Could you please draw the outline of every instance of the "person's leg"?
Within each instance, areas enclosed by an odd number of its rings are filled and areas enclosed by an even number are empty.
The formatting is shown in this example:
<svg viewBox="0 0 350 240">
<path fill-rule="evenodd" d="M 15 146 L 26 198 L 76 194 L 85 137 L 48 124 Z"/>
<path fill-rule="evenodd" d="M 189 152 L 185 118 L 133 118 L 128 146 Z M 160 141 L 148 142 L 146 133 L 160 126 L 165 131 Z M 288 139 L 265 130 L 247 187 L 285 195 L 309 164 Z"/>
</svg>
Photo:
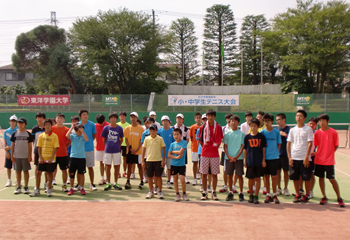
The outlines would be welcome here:
<svg viewBox="0 0 350 240">
<path fill-rule="evenodd" d="M 288 171 L 283 171 L 284 175 L 284 189 L 288 189 L 289 175 L 289 171 L 287 170 Z"/>
<path fill-rule="evenodd" d="M 134 164 L 129 164 L 128 162 L 127 175 L 127 180 L 130 180 L 130 176 L 132 172 L 132 169 Z"/>
<path fill-rule="evenodd" d="M 233 176 L 233 186 L 236 186 L 237 180 L 238 179 L 237 176 L 236 171 Z"/>
<path fill-rule="evenodd" d="M 185 176 L 184 175 L 180 175 L 180 180 L 182 188 L 183 193 L 186 193 L 186 187 Z"/>
<path fill-rule="evenodd" d="M 276 176 L 271 176 L 272 182 L 272 186 L 273 194 L 276 194 L 277 188 L 277 176 L 275 175 Z"/>
<path fill-rule="evenodd" d="M 24 171 L 23 174 L 24 172 L 24 177 L 25 187 L 28 187 L 29 179 L 29 171 Z"/>
<path fill-rule="evenodd" d="M 209 174 L 208 177 L 208 186 L 212 186 L 212 181 L 213 177 L 212 174 Z"/>
<path fill-rule="evenodd" d="M 8 179 L 11 179 L 11 169 L 7 169 L 7 175 Z"/>
<path fill-rule="evenodd" d="M 264 181 L 266 189 L 267 195 L 270 195 L 270 175 L 266 174 L 264 176 Z"/>
<path fill-rule="evenodd" d="M 310 195 L 310 191 L 311 187 L 310 181 L 304 181 L 305 183 L 305 191 L 306 195 L 310 196 L 308 195 Z"/>
<path fill-rule="evenodd" d="M 120 165 L 114 165 L 114 178 L 116 184 L 118 182 L 120 167 Z"/>
<path fill-rule="evenodd" d="M 106 178 L 108 183 L 111 183 L 111 165 L 109 164 L 104 164 L 106 169 Z"/>
<path fill-rule="evenodd" d="M 92 185 L 94 182 L 94 172 L 93 167 L 88 167 L 90 182 Z"/>
<path fill-rule="evenodd" d="M 299 195 L 300 185 L 299 184 L 299 180 L 293 180 L 294 186 L 296 193 L 296 195 Z"/>
<path fill-rule="evenodd" d="M 170 182 L 171 176 L 171 170 L 169 167 L 167 170 L 167 182 Z"/>
<path fill-rule="evenodd" d="M 128 164 L 126 163 L 127 159 L 127 157 L 125 156 L 123 156 L 123 169 L 124 173 L 126 173 Z"/>
<path fill-rule="evenodd" d="M 135 174 L 135 166 L 136 168 L 135 164 L 133 164 L 132 169 L 132 174 Z"/>
<path fill-rule="evenodd" d="M 227 174 L 226 176 L 225 171 L 223 171 L 223 175 L 224 185 L 227 186 Z M 213 184 L 214 186 L 214 183 Z"/>
<path fill-rule="evenodd" d="M 149 191 L 153 191 L 153 177 L 148 177 L 148 179 Z"/>
<path fill-rule="evenodd" d="M 51 172 L 49 172 L 47 173 L 48 177 L 48 189 L 51 189 L 52 188 L 53 174 L 55 173 Z M 56 169 L 57 171 L 57 166 Z"/>
<path fill-rule="evenodd" d="M 71 173 L 70 171 L 70 184 L 71 188 L 74 188 L 74 185 L 75 173 Z M 79 180 L 78 178 L 78 182 L 79 184 Z"/>
<path fill-rule="evenodd" d="M 280 188 L 281 188 L 281 170 L 279 170 L 281 169 L 277 170 L 277 177 L 276 175 L 277 187 Z"/>
<path fill-rule="evenodd" d="M 325 191 L 325 183 L 324 178 L 321 178 L 320 176 L 319 180 L 319 184 L 321 192 L 324 198 L 326 196 Z"/>
<path fill-rule="evenodd" d="M 233 175 L 228 175 L 228 181 L 229 187 L 229 191 L 232 192 L 233 190 L 232 185 L 233 187 Z"/>
<path fill-rule="evenodd" d="M 57 174 L 57 170 L 58 168 L 57 165 L 53 173 L 53 179 L 55 179 Z"/>
<path fill-rule="evenodd" d="M 216 191 L 217 183 L 217 174 L 212 174 L 213 182 L 213 191 L 215 192 Z"/>
<path fill-rule="evenodd" d="M 314 174 L 312 174 L 310 180 L 310 191 L 313 191 L 315 183 L 315 178 Z"/>
<path fill-rule="evenodd" d="M 236 175 L 238 179 L 239 183 L 240 191 L 241 194 L 243 191 L 243 186 L 244 182 L 243 181 L 243 177 L 238 175 Z"/>
<path fill-rule="evenodd" d="M 302 176 L 300 176 L 299 183 L 299 189 L 297 193 L 298 195 L 299 191 L 299 190 L 303 189 L 303 183 Z"/>
<path fill-rule="evenodd" d="M 193 164 L 193 171 L 194 181 L 196 179 L 196 175 L 198 171 L 198 161 L 194 161 Z M 180 178 L 181 180 L 181 177 Z M 170 179 L 169 180 L 170 182 Z"/>
<path fill-rule="evenodd" d="M 173 176 L 174 184 L 175 192 L 178 193 L 179 193 L 178 180 L 178 174 L 174 175 Z"/>
<path fill-rule="evenodd" d="M 16 171 L 17 186 L 17 187 L 21 187 L 21 171 Z"/>
<path fill-rule="evenodd" d="M 84 180 L 85 182 L 84 174 L 78 174 L 78 184 L 82 187 L 84 187 Z"/>
<path fill-rule="evenodd" d="M 104 176 L 105 170 L 105 165 L 102 160 L 101 162 L 100 160 L 100 172 L 101 178 L 103 181 L 105 174 Z"/>
<path fill-rule="evenodd" d="M 334 179 L 329 179 L 329 180 L 332 185 L 335 192 L 337 196 L 337 199 L 340 198 L 340 193 L 339 186 L 336 180 Z"/>
<path fill-rule="evenodd" d="M 140 178 L 140 181 L 143 181 L 143 168 L 141 164 L 137 164 Z"/>
<path fill-rule="evenodd" d="M 255 189 L 255 196 L 258 196 L 260 188 L 261 182 L 261 178 L 259 177 L 257 178 L 255 178 L 256 187 L 255 185 L 256 188 Z M 251 191 L 253 191 L 252 188 Z"/>
<path fill-rule="evenodd" d="M 40 189 L 40 185 L 41 179 L 42 171 L 37 171 L 35 174 L 36 180 L 35 178 L 36 182 L 36 189 L 40 190 L 38 189 Z"/>
<path fill-rule="evenodd" d="M 255 179 L 249 179 L 248 182 L 248 186 L 250 193 L 250 195 L 253 195 L 253 186 L 255 182 Z"/>
<path fill-rule="evenodd" d="M 202 181 L 203 191 L 206 192 L 207 190 L 207 183 L 208 185 L 207 178 L 208 174 L 202 174 Z"/>
</svg>

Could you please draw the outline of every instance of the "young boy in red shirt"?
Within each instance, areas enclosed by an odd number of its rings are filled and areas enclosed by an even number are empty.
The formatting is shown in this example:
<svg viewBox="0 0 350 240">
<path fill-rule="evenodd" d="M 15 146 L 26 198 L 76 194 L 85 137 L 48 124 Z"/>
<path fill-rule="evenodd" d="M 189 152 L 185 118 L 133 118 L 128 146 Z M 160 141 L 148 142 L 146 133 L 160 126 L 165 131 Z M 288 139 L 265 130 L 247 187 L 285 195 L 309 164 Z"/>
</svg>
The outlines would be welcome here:
<svg viewBox="0 0 350 240">
<path fill-rule="evenodd" d="M 212 200 L 219 200 L 216 193 L 217 181 L 217 176 L 220 172 L 220 159 L 218 149 L 220 145 L 223 138 L 222 127 L 215 121 L 216 115 L 216 111 L 209 109 L 206 114 L 207 118 L 207 123 L 200 127 L 199 132 L 199 141 L 202 146 L 200 173 L 202 173 L 203 192 L 202 195 L 201 200 L 205 200 L 208 199 L 207 192 L 207 176 L 209 172 L 209 168 L 211 169 L 211 173 L 213 177 L 213 181 Z"/>
<path fill-rule="evenodd" d="M 335 151 L 337 150 L 339 141 L 337 132 L 332 128 L 328 126 L 329 121 L 329 117 L 326 113 L 322 113 L 317 117 L 319 126 L 322 128 L 315 132 L 314 139 L 314 144 L 317 150 L 315 157 L 315 162 L 316 166 L 315 171 L 315 175 L 319 177 L 319 183 L 320 187 L 323 197 L 320 202 L 321 205 L 325 205 L 328 200 L 325 194 L 325 181 L 324 183 L 325 171 L 327 177 L 332 185 L 335 192 L 337 196 L 337 200 L 341 208 L 346 206 L 340 196 L 340 192 L 338 184 L 334 177 L 335 173 L 334 171 L 335 159 Z"/>
<path fill-rule="evenodd" d="M 105 116 L 102 114 L 98 114 L 96 117 L 96 119 L 97 123 L 95 124 L 96 130 L 96 148 L 95 159 L 100 162 L 100 169 L 101 179 L 98 184 L 101 185 L 102 185 L 106 184 L 106 180 L 104 178 L 105 166 L 103 162 L 104 156 L 105 145 L 101 136 L 103 129 L 105 126 L 109 125 L 109 123 L 105 121 Z"/>
<path fill-rule="evenodd" d="M 201 178 L 196 176 L 198 175 L 198 142 L 196 139 L 196 133 L 199 128 L 200 128 L 201 124 L 201 113 L 196 113 L 195 116 L 195 121 L 196 123 L 191 126 L 190 129 L 191 148 L 191 157 L 193 165 L 193 173 L 194 179 L 192 183 L 192 185 L 196 185 L 197 183 L 197 178 Z"/>
</svg>

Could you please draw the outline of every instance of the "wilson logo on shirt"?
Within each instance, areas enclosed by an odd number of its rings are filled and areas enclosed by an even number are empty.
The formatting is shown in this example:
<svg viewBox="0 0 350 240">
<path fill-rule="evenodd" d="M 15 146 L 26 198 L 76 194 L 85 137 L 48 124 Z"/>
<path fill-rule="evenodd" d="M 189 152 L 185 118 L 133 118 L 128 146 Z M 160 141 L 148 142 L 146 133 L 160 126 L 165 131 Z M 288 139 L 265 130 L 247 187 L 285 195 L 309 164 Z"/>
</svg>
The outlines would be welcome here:
<svg viewBox="0 0 350 240">
<path fill-rule="evenodd" d="M 261 145 L 261 139 L 249 139 L 248 142 L 249 140 L 250 147 L 260 147 Z"/>
</svg>

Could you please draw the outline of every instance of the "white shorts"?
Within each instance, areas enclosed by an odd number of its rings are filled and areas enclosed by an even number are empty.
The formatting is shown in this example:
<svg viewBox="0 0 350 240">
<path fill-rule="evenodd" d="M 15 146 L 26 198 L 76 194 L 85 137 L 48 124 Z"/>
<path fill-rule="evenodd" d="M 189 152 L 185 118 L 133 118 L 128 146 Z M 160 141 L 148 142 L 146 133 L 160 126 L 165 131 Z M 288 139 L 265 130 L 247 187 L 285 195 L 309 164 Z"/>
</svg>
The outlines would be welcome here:
<svg viewBox="0 0 350 240">
<path fill-rule="evenodd" d="M 121 154 L 120 152 L 118 153 L 106 153 L 104 154 L 104 158 L 103 160 L 104 164 L 108 165 L 112 165 L 112 162 L 114 166 L 119 165 L 121 165 Z"/>
<path fill-rule="evenodd" d="M 142 160 L 142 154 L 138 155 L 138 164 L 141 164 Z"/>
<path fill-rule="evenodd" d="M 95 160 L 97 161 L 101 161 L 99 162 L 104 161 L 104 153 L 105 155 L 104 151 L 96 151 L 95 154 Z"/>
<path fill-rule="evenodd" d="M 167 170 L 171 170 L 171 158 L 166 157 L 165 160 L 165 165 L 167 168 Z"/>
<path fill-rule="evenodd" d="M 95 158 L 94 154 L 95 155 L 94 151 L 88 151 L 90 152 L 85 152 L 86 162 L 86 167 L 94 167 L 95 165 L 94 156 Z"/>
<path fill-rule="evenodd" d="M 198 160 L 198 152 L 191 152 L 191 158 L 192 162 L 198 162 L 199 158 Z"/>
</svg>

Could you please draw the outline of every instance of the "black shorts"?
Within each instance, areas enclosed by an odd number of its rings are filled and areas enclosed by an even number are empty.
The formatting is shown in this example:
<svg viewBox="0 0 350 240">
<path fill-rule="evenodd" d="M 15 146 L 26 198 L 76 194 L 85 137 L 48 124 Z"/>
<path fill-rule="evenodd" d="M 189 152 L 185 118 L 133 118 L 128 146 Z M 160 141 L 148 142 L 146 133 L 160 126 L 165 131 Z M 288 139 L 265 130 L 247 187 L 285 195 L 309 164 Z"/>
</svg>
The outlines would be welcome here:
<svg viewBox="0 0 350 240">
<path fill-rule="evenodd" d="M 261 166 L 247 166 L 246 174 L 246 178 L 250 179 L 261 178 L 259 177 L 263 176 L 263 167 Z"/>
<path fill-rule="evenodd" d="M 186 150 L 185 161 L 186 166 L 188 162 L 187 154 L 187 151 Z"/>
<path fill-rule="evenodd" d="M 320 178 L 324 178 L 325 176 L 325 171 L 326 173 L 326 178 L 329 179 L 333 179 L 335 178 L 334 165 L 317 165 L 316 163 L 315 170 L 315 175 Z"/>
<path fill-rule="evenodd" d="M 60 170 L 65 170 L 69 168 L 69 157 L 67 156 L 65 157 L 56 157 L 56 162 L 59 166 Z"/>
<path fill-rule="evenodd" d="M 126 157 L 127 155 L 126 150 L 126 146 L 121 146 L 121 153 L 123 157 Z"/>
<path fill-rule="evenodd" d="M 75 158 L 71 157 L 70 159 L 70 163 L 69 172 L 70 178 L 74 178 L 75 176 L 76 171 L 78 171 L 78 174 L 85 174 L 86 172 L 86 159 L 84 158 Z"/>
<path fill-rule="evenodd" d="M 186 166 L 171 166 L 171 175 L 177 175 L 177 174 L 185 176 L 186 172 Z"/>
<path fill-rule="evenodd" d="M 5 156 L 5 162 L 4 167 L 7 169 L 12 169 L 12 164 L 13 166 L 11 159 L 7 159 Z"/>
<path fill-rule="evenodd" d="M 198 154 L 198 169 L 200 169 L 201 158 L 201 154 Z M 209 165 L 209 169 L 208 174 L 211 174 L 211 169 Z"/>
<path fill-rule="evenodd" d="M 266 167 L 263 168 L 263 174 L 266 175 L 276 176 L 277 174 L 277 169 L 278 163 L 280 160 L 281 159 L 277 159 L 273 160 L 266 160 Z"/>
<path fill-rule="evenodd" d="M 56 161 L 55 163 L 42 163 L 42 164 L 40 163 L 39 162 L 37 171 L 47 172 L 49 173 L 53 173 L 55 170 L 57 166 L 57 165 Z"/>
<path fill-rule="evenodd" d="M 39 163 L 39 157 L 38 150 L 35 146 L 34 151 L 34 165 L 38 165 Z"/>
<path fill-rule="evenodd" d="M 138 161 L 139 155 L 129 154 L 128 154 L 127 155 L 126 163 L 129 164 L 137 164 L 140 162 Z"/>
<path fill-rule="evenodd" d="M 284 171 L 289 171 L 289 160 L 287 156 L 281 156 L 280 154 L 280 158 L 278 162 L 277 163 L 277 170 L 281 170 L 282 169 Z"/>
<path fill-rule="evenodd" d="M 151 162 L 147 161 L 149 162 L 146 162 L 146 172 L 148 177 L 153 177 L 153 176 L 157 177 L 161 177 L 161 176 L 163 172 L 164 168 L 162 168 L 161 163 L 162 163 L 161 161 Z"/>
<path fill-rule="evenodd" d="M 222 152 L 221 157 L 220 165 L 223 166 L 224 166 L 225 162 L 225 152 Z"/>
<path fill-rule="evenodd" d="M 303 181 L 310 181 L 311 176 L 314 170 L 314 164 L 311 160 L 310 165 L 308 168 L 305 168 L 304 165 L 303 160 L 293 160 L 293 167 L 289 166 L 290 172 L 290 180 L 299 180 L 301 175 Z"/>
</svg>

